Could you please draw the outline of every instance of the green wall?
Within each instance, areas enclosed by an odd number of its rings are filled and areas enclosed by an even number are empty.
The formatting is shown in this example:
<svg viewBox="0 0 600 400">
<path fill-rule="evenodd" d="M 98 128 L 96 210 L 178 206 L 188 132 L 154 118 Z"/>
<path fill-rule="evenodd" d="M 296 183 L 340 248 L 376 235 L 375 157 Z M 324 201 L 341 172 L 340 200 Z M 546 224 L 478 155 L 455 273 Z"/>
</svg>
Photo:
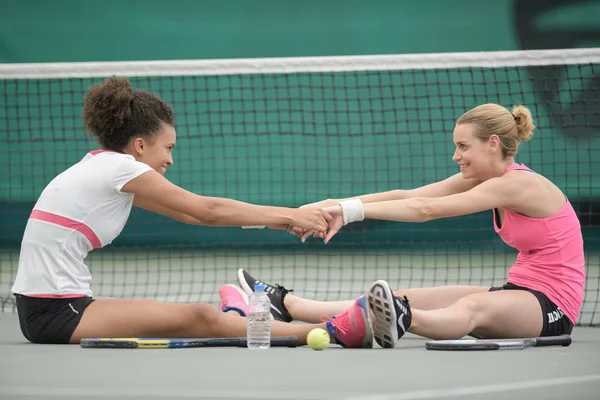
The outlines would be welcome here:
<svg viewBox="0 0 600 400">
<path fill-rule="evenodd" d="M 279 0 L 231 1 L 174 0 L 168 2 L 155 0 L 103 1 L 60 0 L 52 2 L 46 1 L 4 0 L 0 24 L 0 33 L 5 39 L 0 60 L 4 62 L 77 61 L 95 61 L 251 57 L 364 54 L 511 49 L 515 47 L 516 40 L 512 26 L 512 6 L 510 0 L 486 2 L 472 0 L 450 1 L 435 0 L 415 1 L 362 1 L 358 0 L 302 1 Z M 495 29 L 488 35 L 481 35 L 491 27 Z"/>
<path fill-rule="evenodd" d="M 186 0 L 106 0 L 102 1 L 80 0 L 2 0 L 0 16 L 0 62 L 35 62 L 96 61 L 304 56 L 510 50 L 525 48 L 580 47 L 598 45 L 600 3 L 596 1 L 498 0 L 431 0 L 409 1 L 383 0 L 303 0 L 222 0 L 218 1 Z"/>
</svg>

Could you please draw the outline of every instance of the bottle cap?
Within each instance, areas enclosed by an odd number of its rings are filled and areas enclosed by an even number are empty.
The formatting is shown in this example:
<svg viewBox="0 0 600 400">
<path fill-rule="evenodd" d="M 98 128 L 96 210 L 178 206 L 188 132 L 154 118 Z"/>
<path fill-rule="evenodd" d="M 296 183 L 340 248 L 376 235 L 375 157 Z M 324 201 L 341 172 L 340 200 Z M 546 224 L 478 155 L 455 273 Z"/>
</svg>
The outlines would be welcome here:
<svg viewBox="0 0 600 400">
<path fill-rule="evenodd" d="M 264 291 L 265 289 L 265 285 L 263 284 L 257 284 L 255 285 L 254 286 L 254 291 Z"/>
</svg>

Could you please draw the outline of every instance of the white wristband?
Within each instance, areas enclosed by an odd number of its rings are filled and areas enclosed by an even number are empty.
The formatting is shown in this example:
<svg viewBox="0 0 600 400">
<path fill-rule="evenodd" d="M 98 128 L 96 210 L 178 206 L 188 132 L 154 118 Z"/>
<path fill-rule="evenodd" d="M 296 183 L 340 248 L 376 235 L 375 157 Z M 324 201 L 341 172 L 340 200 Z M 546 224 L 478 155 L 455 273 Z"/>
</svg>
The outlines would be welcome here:
<svg viewBox="0 0 600 400">
<path fill-rule="evenodd" d="M 339 203 L 342 209 L 342 213 L 344 225 L 346 225 L 350 223 L 364 220 L 364 211 L 362 202 L 358 199 L 353 199 L 349 200 L 346 200 Z"/>
<path fill-rule="evenodd" d="M 254 226 L 242 226 L 242 229 L 263 229 L 267 226 L 264 225 L 260 226 L 261 225 L 258 225 Z"/>
</svg>

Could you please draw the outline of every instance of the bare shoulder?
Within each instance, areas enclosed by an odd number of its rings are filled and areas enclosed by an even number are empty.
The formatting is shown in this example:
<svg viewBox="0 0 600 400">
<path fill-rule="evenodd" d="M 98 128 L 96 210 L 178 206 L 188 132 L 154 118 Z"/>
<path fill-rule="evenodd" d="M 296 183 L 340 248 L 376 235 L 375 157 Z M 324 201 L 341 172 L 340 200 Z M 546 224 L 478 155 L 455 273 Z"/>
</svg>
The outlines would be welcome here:
<svg viewBox="0 0 600 400">
<path fill-rule="evenodd" d="M 538 173 L 519 170 L 515 170 L 509 172 L 502 177 L 502 182 L 506 184 L 508 190 L 513 192 L 515 199 L 513 211 L 535 218 L 542 218 L 553 214 L 559 210 L 565 204 L 566 198 L 563 192 L 554 183 L 544 176 Z"/>
<path fill-rule="evenodd" d="M 532 171 L 520 170 L 514 170 L 507 173 L 500 178 L 508 185 L 517 185 L 522 191 L 533 192 L 540 190 L 550 190 L 554 188 L 560 191 L 555 184 L 541 174 Z"/>
<path fill-rule="evenodd" d="M 520 177 L 514 177 L 507 174 L 505 175 L 488 179 L 476 185 L 470 192 L 483 193 L 503 199 L 503 204 L 508 204 L 519 203 L 522 199 L 523 189 L 526 184 Z"/>
</svg>

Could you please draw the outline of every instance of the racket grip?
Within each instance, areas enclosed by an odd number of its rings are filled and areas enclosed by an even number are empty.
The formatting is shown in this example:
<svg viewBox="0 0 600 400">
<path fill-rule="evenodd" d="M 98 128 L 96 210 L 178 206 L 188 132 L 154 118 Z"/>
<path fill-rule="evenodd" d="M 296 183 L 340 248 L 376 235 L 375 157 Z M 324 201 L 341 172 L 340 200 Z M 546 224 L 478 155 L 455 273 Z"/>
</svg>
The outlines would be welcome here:
<svg viewBox="0 0 600 400">
<path fill-rule="evenodd" d="M 569 346 L 572 341 L 570 335 L 564 335 L 558 336 L 542 337 L 536 338 L 536 347 L 547 346 Z"/>
<path fill-rule="evenodd" d="M 271 346 L 276 347 L 286 347 L 293 348 L 297 347 L 298 343 L 298 340 L 296 336 L 286 336 L 284 337 L 276 337 L 271 339 Z"/>
<path fill-rule="evenodd" d="M 298 344 L 298 340 L 296 336 L 286 336 L 284 337 L 275 337 L 271 338 L 271 342 L 270 347 L 286 347 L 295 348 Z M 247 337 L 242 337 L 244 338 L 239 338 L 239 342 L 237 343 L 237 347 L 247 347 Z"/>
</svg>

